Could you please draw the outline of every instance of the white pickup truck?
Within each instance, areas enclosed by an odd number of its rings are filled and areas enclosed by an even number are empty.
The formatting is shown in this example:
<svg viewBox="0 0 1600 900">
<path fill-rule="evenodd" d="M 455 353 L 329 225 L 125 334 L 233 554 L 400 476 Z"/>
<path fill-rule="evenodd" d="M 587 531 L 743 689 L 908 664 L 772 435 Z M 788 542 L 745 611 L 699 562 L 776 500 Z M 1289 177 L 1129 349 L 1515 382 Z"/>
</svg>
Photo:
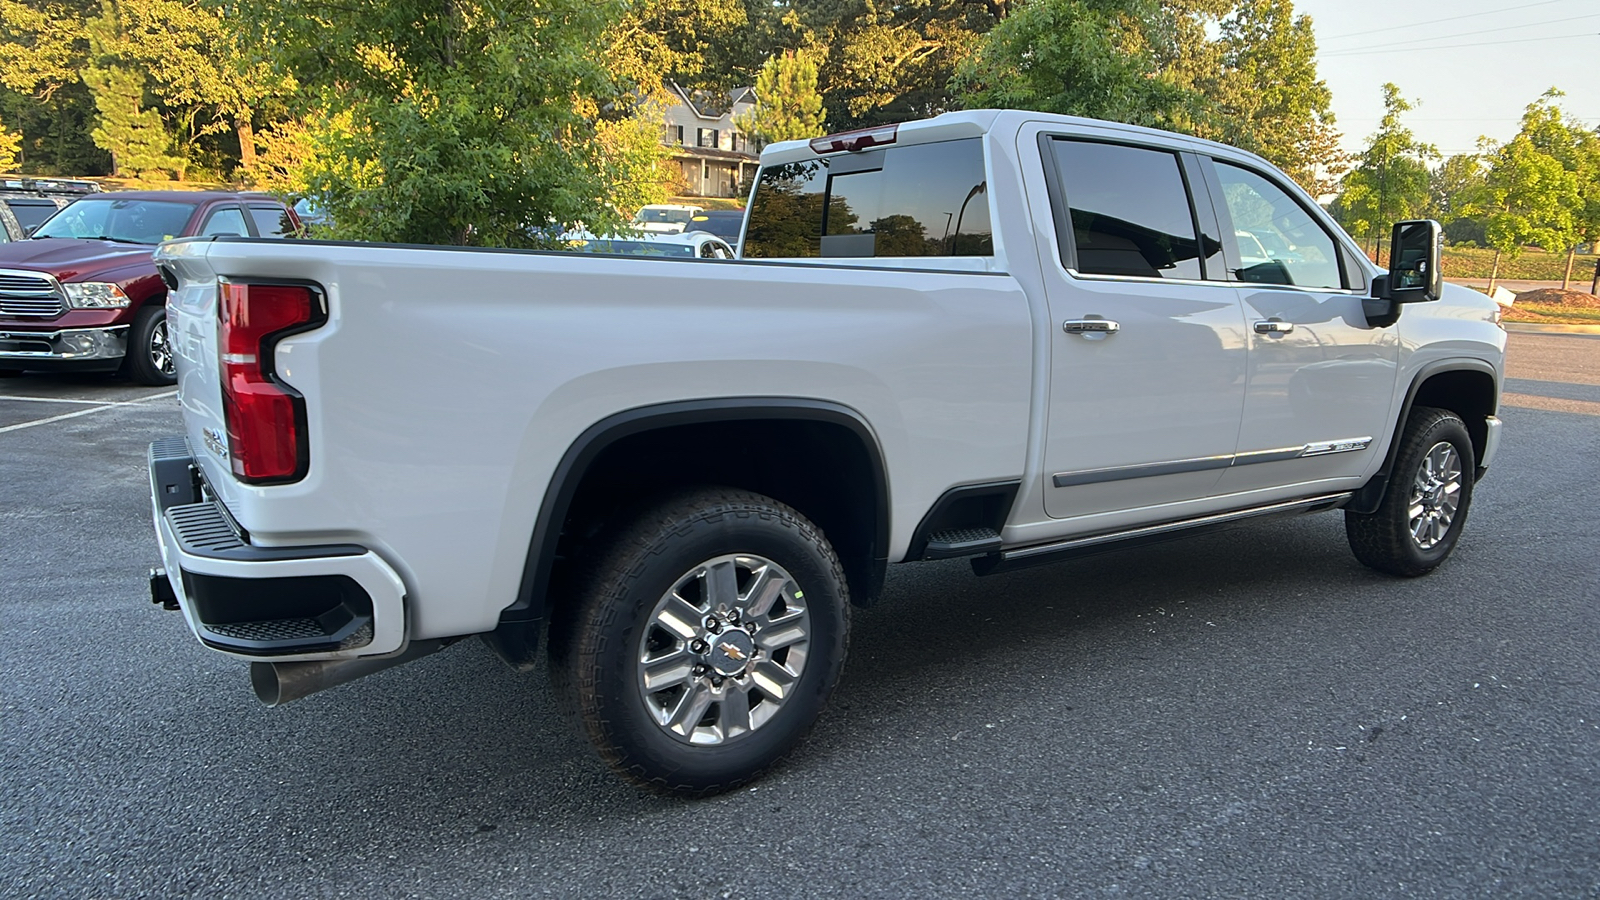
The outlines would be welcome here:
<svg viewBox="0 0 1600 900">
<path fill-rule="evenodd" d="M 754 777 L 801 738 L 823 707 L 842 669 L 851 606 L 872 604 L 892 563 L 968 556 L 981 575 L 1266 516 L 1342 509 L 1355 557 L 1378 570 L 1413 577 L 1439 566 L 1458 542 L 1476 482 L 1495 455 L 1505 339 L 1493 301 L 1439 281 L 1437 224 L 1400 223 L 1392 271 L 1380 273 L 1314 202 L 1262 159 L 1216 143 L 1118 124 L 1014 111 L 974 111 L 766 148 L 736 261 L 230 239 L 173 241 L 160 249 L 186 432 L 150 448 L 155 524 L 165 568 L 152 575 L 154 598 L 182 611 L 204 645 L 249 662 L 260 699 L 277 704 L 479 635 L 513 666 L 531 666 L 542 643 L 556 684 L 606 761 L 632 779 L 687 794 L 725 789 Z"/>
</svg>

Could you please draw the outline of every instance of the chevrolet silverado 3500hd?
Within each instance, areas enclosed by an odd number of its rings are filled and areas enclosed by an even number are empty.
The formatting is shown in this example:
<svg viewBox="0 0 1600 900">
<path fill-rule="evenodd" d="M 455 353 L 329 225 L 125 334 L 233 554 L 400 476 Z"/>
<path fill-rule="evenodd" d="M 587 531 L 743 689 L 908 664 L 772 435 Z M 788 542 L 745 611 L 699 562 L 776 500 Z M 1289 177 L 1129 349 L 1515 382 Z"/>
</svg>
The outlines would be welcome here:
<svg viewBox="0 0 1600 900">
<path fill-rule="evenodd" d="M 751 780 L 801 738 L 824 706 L 844 661 L 850 606 L 873 603 L 890 563 L 968 556 L 981 575 L 1264 516 L 1342 509 L 1355 557 L 1386 573 L 1421 576 L 1450 555 L 1497 444 L 1505 337 L 1490 299 L 1440 282 L 1437 223 L 1399 223 L 1390 272 L 1379 272 L 1313 200 L 1259 157 L 1213 142 L 1118 124 L 1016 111 L 975 111 L 765 148 L 736 262 L 236 239 L 170 241 L 159 250 L 186 432 L 150 448 L 155 526 L 165 567 L 151 582 L 206 646 L 250 662 L 257 695 L 276 705 L 478 634 L 512 665 L 531 666 L 543 641 L 553 678 L 604 759 L 634 780 L 690 794 Z"/>
</svg>

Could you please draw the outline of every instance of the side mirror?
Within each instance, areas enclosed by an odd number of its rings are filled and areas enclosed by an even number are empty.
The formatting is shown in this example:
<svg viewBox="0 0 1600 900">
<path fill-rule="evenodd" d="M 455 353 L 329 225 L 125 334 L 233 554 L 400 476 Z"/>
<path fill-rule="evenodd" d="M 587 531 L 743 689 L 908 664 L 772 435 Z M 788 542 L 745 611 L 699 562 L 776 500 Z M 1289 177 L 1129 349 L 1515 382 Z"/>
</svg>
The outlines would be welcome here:
<svg viewBox="0 0 1600 900">
<path fill-rule="evenodd" d="M 1442 275 L 1440 265 L 1443 232 L 1439 222 L 1432 220 L 1413 220 L 1396 223 L 1392 232 L 1390 265 L 1387 286 L 1388 299 L 1401 303 L 1439 300 L 1442 292 Z"/>
</svg>

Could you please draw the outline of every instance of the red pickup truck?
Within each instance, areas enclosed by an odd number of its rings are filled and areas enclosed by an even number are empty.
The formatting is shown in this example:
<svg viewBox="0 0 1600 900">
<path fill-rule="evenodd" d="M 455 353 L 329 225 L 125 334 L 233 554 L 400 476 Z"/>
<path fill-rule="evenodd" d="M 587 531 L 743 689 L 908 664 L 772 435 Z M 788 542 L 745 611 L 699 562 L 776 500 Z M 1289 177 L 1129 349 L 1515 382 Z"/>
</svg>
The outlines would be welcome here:
<svg viewBox="0 0 1600 900">
<path fill-rule="evenodd" d="M 294 212 L 271 195 L 243 193 L 158 191 L 130 191 L 87 195 L 55 215 L 38 228 L 29 240 L 0 244 L 0 375 L 15 375 L 25 370 L 118 370 L 138 384 L 167 385 L 175 382 L 173 358 L 168 342 L 165 307 L 167 292 L 151 257 L 160 242 L 180 237 L 229 235 L 282 238 L 299 234 L 300 224 Z"/>
</svg>

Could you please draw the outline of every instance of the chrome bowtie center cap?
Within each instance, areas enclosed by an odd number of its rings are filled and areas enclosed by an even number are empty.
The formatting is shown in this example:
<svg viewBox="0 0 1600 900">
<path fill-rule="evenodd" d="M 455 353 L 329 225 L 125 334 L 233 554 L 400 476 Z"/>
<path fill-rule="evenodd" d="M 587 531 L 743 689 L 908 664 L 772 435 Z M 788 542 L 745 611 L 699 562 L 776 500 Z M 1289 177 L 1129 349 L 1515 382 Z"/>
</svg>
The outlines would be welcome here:
<svg viewBox="0 0 1600 900">
<path fill-rule="evenodd" d="M 740 629 L 730 629 L 711 638 L 707 661 L 714 671 L 724 676 L 732 676 L 742 673 L 754 655 L 755 645 L 751 636 Z"/>
</svg>

